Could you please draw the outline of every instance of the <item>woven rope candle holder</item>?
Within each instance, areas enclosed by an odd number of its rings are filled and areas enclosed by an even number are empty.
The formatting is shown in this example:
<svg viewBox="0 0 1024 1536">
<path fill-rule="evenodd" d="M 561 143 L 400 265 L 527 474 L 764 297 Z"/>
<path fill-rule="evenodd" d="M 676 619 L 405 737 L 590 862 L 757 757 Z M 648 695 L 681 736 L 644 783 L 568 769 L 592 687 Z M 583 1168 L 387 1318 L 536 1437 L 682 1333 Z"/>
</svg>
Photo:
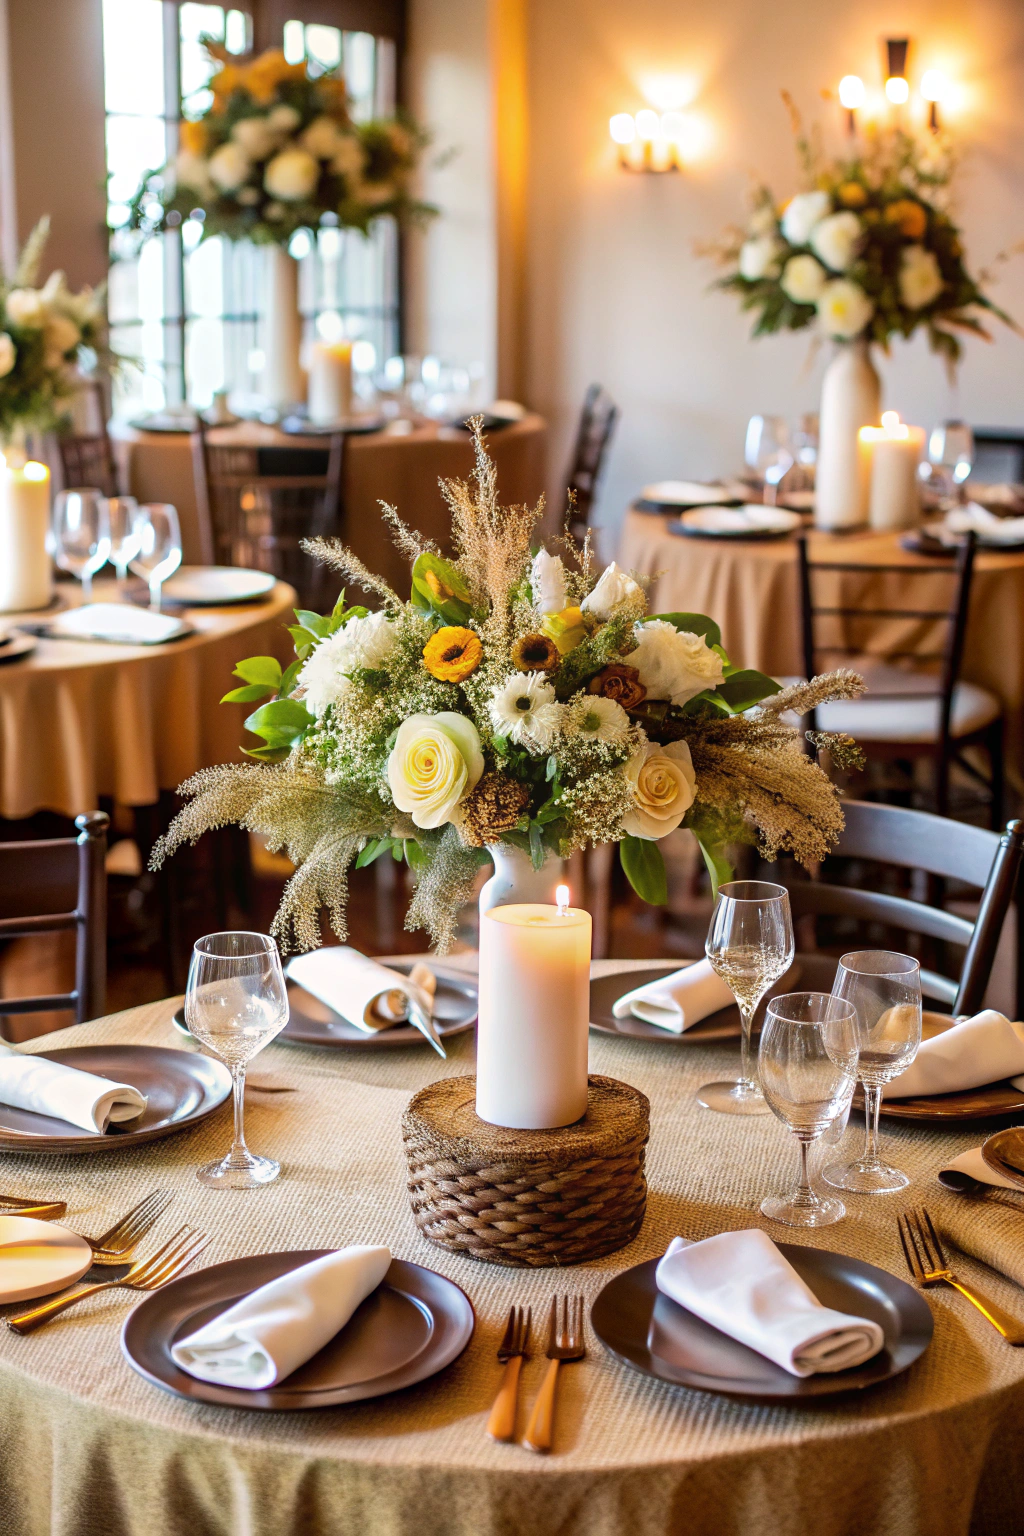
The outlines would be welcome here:
<svg viewBox="0 0 1024 1536">
<path fill-rule="evenodd" d="M 605 1076 L 590 1076 L 587 1114 L 573 1125 L 553 1130 L 509 1130 L 482 1121 L 475 1113 L 475 1077 L 462 1076 L 433 1083 L 412 1097 L 402 1121 L 412 1211 L 418 1228 L 428 1240 L 473 1259 L 513 1267 L 541 1267 L 582 1263 L 612 1253 L 629 1243 L 641 1229 L 646 1206 L 645 1149 L 649 1134 L 649 1100 L 637 1089 Z"/>
</svg>

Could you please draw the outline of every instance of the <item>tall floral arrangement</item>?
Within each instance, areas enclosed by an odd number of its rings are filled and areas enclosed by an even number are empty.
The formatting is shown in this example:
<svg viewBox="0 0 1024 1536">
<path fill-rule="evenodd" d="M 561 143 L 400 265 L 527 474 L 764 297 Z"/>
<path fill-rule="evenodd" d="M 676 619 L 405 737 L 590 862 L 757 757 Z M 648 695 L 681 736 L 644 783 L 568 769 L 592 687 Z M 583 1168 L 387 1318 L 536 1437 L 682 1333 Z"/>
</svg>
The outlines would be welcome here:
<svg viewBox="0 0 1024 1536">
<path fill-rule="evenodd" d="M 426 216 L 436 211 L 412 197 L 408 183 L 427 138 L 410 119 L 397 118 L 355 122 L 350 115 L 344 80 L 331 74 L 310 77 L 305 62 L 289 64 L 280 50 L 271 49 L 250 60 L 238 60 L 208 38 L 204 45 L 219 67 L 210 80 L 211 106 L 200 118 L 181 122 L 179 153 L 169 165 L 146 175 L 132 203 L 128 227 L 146 236 L 179 224 L 198 211 L 202 219 L 204 237 L 225 234 L 229 239 L 286 245 L 297 230 L 327 223 L 366 230 L 378 215 Z"/>
<path fill-rule="evenodd" d="M 441 483 L 452 513 L 453 560 L 384 509 L 398 545 L 411 561 L 411 595 L 406 601 L 341 544 L 314 539 L 306 546 L 381 601 L 376 612 L 340 598 L 329 616 L 298 610 L 292 631 L 297 658 L 285 671 L 269 656 L 241 661 L 229 702 L 263 702 L 244 722 L 262 741 L 248 753 L 257 762 L 206 769 L 182 787 L 190 799 L 157 851 L 157 860 L 211 828 L 233 822 L 264 835 L 299 866 L 284 895 L 274 928 L 285 944 L 318 945 L 321 907 L 344 935 L 347 871 L 388 855 L 407 861 L 419 878 L 406 926 L 426 928 L 440 948 L 447 946 L 488 845 L 504 843 L 530 854 L 535 865 L 599 842 L 618 842 L 625 871 L 639 895 L 656 903 L 666 900 L 666 876 L 659 841 L 682 825 L 695 833 L 715 879 L 724 871 L 723 845 L 738 838 L 757 842 L 767 857 L 788 849 L 807 862 L 822 858 L 844 824 L 837 792 L 782 716 L 834 697 L 853 697 L 864 685 L 853 673 L 839 672 L 786 691 L 760 673 L 732 665 L 713 619 L 693 613 L 649 613 L 643 585 L 613 564 L 597 576 L 589 547 L 566 542 L 566 557 L 530 546 L 542 508 L 499 506 L 495 473 L 477 424 L 473 480 Z M 831 738 L 833 753 L 849 761 L 852 743 Z"/>
</svg>

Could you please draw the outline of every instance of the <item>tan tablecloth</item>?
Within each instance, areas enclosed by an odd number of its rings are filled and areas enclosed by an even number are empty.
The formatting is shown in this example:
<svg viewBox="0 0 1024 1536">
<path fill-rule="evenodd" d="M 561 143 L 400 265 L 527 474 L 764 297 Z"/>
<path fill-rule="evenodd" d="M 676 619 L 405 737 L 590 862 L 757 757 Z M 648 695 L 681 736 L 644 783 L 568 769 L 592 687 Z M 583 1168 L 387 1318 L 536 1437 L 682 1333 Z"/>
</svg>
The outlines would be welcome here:
<svg viewBox="0 0 1024 1536">
<path fill-rule="evenodd" d="M 1024 1352 L 1007 1346 L 967 1301 L 945 1288 L 927 1292 L 936 1323 L 934 1343 L 910 1372 L 884 1387 L 817 1409 L 748 1405 L 657 1383 L 615 1361 L 588 1330 L 586 1361 L 563 1371 L 555 1453 L 548 1459 L 488 1440 L 483 1427 L 500 1376 L 495 1353 L 510 1302 L 531 1302 L 537 1319 L 555 1290 L 582 1290 L 590 1301 L 613 1273 L 660 1253 L 676 1232 L 695 1237 L 754 1221 L 760 1197 L 792 1179 L 794 1140 L 774 1118 L 743 1120 L 707 1113 L 693 1099 L 697 1085 L 736 1069 L 736 1049 L 625 1041 L 591 1036 L 591 1068 L 633 1083 L 651 1097 L 650 1204 L 642 1234 L 625 1252 L 571 1271 L 506 1271 L 447 1254 L 417 1235 L 408 1210 L 399 1123 L 408 1096 L 428 1080 L 472 1069 L 471 1037 L 462 1037 L 445 1064 L 425 1047 L 346 1054 L 275 1043 L 259 1058 L 258 1071 L 298 1091 L 251 1097 L 247 1118 L 250 1143 L 282 1159 L 281 1180 L 255 1193 L 213 1192 L 196 1185 L 192 1170 L 227 1146 L 228 1108 L 202 1128 L 133 1152 L 61 1159 L 0 1157 L 0 1189 L 69 1199 L 69 1224 L 95 1233 L 152 1187 L 173 1189 L 176 1201 L 151 1240 L 186 1218 L 214 1235 L 205 1263 L 262 1251 L 375 1241 L 457 1280 L 473 1300 L 479 1325 L 467 1352 L 440 1377 L 391 1398 L 303 1414 L 249 1414 L 187 1403 L 150 1386 L 121 1359 L 118 1334 L 132 1302 L 126 1293 L 107 1292 L 32 1337 L 0 1333 L 0 1528 L 6 1536 L 357 1536 L 870 1536 L 1009 1536 L 1024 1524 Z M 846 1221 L 805 1237 L 774 1227 L 774 1235 L 858 1255 L 902 1275 L 893 1200 L 851 1197 Z M 906 1126 L 886 1132 L 887 1149 L 914 1177 L 905 1199 L 964 1216 L 933 1178 L 940 1161 L 978 1137 Z M 45 1047 L 98 1040 L 182 1045 L 169 1023 L 173 1002 L 162 1002 L 45 1038 Z M 1023 1317 L 1022 1291 L 965 1258 L 962 1268 Z M 1004 1239 L 1024 1218 L 995 1204 L 965 1210 Z M 534 1357 L 524 1369 L 524 1403 L 538 1391 L 544 1361 Z"/>
<path fill-rule="evenodd" d="M 720 623 L 724 645 L 734 662 L 780 676 L 803 672 L 796 549 L 792 540 L 728 542 L 671 535 L 662 518 L 629 510 L 623 528 L 618 559 L 624 567 L 651 577 L 652 611 L 706 612 Z M 962 678 L 983 686 L 1001 698 L 1006 708 L 1008 755 L 1019 779 L 1024 773 L 1024 555 L 984 551 L 976 556 Z M 816 532 L 811 535 L 811 559 L 899 565 L 909 568 L 948 569 L 948 563 L 902 551 L 897 533 L 865 532 L 839 536 Z M 899 599 L 899 577 L 843 577 L 845 592 L 869 590 L 882 603 Z M 917 651 L 934 650 L 942 628 L 912 620 L 897 631 L 901 646 Z M 944 606 L 951 584 L 937 580 L 926 584 L 915 580 L 912 596 L 904 589 L 904 598 L 910 607 Z M 893 642 L 892 626 L 876 637 L 876 651 Z"/>
<path fill-rule="evenodd" d="M 472 443 L 466 431 L 429 424 L 401 436 L 386 432 L 351 436 L 347 442 L 342 503 L 342 536 L 372 569 L 387 577 L 403 594 L 408 584 L 407 563 L 394 549 L 380 517 L 379 500 L 396 506 L 404 521 L 445 546 L 448 542 L 450 518 L 437 486 L 439 477 L 466 478 L 472 469 Z M 186 563 L 201 563 L 190 440 L 187 434 L 142 433 L 126 427 L 113 427 L 131 491 L 141 500 L 171 501 L 179 510 Z M 535 414 L 490 434 L 489 447 L 497 468 L 502 504 L 536 503 L 545 487 L 546 422 Z M 268 427 L 247 423 L 212 434 L 213 442 L 253 444 L 264 448 L 324 448 L 324 439 L 295 437 Z"/>
<path fill-rule="evenodd" d="M 238 681 L 230 676 L 238 660 L 253 654 L 273 654 L 282 662 L 293 658 L 292 642 L 284 627 L 296 598 L 292 588 L 279 581 L 267 601 L 249 605 L 184 610 L 196 633 L 166 646 L 150 647 L 42 639 L 27 658 L 0 666 L 0 816 L 20 818 L 46 808 L 70 816 L 95 809 L 101 794 L 129 806 L 155 804 L 161 789 L 173 789 L 197 769 L 226 761 L 241 761 L 243 706 L 221 706 L 219 700 Z M 95 582 L 94 600 L 115 601 L 116 583 Z M 62 582 L 58 590 L 71 604 L 81 602 L 80 587 Z M 24 621 L 48 616 L 25 614 Z"/>
</svg>

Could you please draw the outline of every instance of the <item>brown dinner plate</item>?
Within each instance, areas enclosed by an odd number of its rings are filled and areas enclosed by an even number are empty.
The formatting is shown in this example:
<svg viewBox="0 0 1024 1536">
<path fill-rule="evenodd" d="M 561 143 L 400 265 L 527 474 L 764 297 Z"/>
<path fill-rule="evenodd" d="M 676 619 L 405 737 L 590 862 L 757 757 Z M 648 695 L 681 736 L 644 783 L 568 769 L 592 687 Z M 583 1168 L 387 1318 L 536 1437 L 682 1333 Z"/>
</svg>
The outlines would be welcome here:
<svg viewBox="0 0 1024 1536">
<path fill-rule="evenodd" d="M 1024 1094 L 1015 1089 L 1008 1080 L 959 1092 L 882 1101 L 881 1112 L 883 1116 L 920 1122 L 942 1123 L 1014 1117 L 1024 1112 Z M 955 1022 L 951 1016 L 925 1011 L 923 1015 L 923 1039 L 932 1038 L 950 1028 Z M 863 1111 L 863 1090 L 858 1084 L 853 1100 L 853 1107 Z"/>
<path fill-rule="evenodd" d="M 590 1313 L 596 1335 L 615 1357 L 643 1373 L 669 1383 L 767 1403 L 797 1403 L 874 1386 L 905 1371 L 926 1350 L 933 1333 L 933 1316 L 925 1299 L 907 1283 L 866 1262 L 840 1254 L 795 1244 L 779 1243 L 779 1249 L 823 1305 L 877 1322 L 886 1339 L 882 1351 L 864 1364 L 844 1371 L 797 1377 L 707 1323 L 659 1292 L 654 1278 L 659 1259 L 650 1260 L 616 1276 L 599 1294 Z"/>
<path fill-rule="evenodd" d="M 622 1037 L 680 1044 L 707 1044 L 725 1040 L 740 1039 L 742 1032 L 739 1011 L 734 1003 L 722 1009 L 678 1034 L 629 1015 L 620 1020 L 612 1012 L 614 1003 L 626 993 L 641 985 L 663 979 L 680 969 L 681 963 L 657 969 L 618 972 L 612 975 L 592 980 L 590 992 L 590 1027 L 596 1031 Z M 800 964 L 796 961 L 784 976 L 766 994 L 767 999 L 796 990 L 800 979 Z M 754 1020 L 754 1033 L 760 1029 L 765 1005 L 762 1001 Z"/>
<path fill-rule="evenodd" d="M 136 1119 L 114 1125 L 103 1136 L 63 1121 L 0 1103 L 0 1150 L 7 1152 L 44 1152 L 79 1153 L 120 1150 L 186 1130 L 212 1113 L 231 1095 L 231 1078 L 226 1066 L 208 1057 L 181 1050 L 137 1045 L 90 1045 L 38 1053 L 42 1058 L 136 1087 L 148 1099 L 146 1110 Z"/>
<path fill-rule="evenodd" d="M 410 1262 L 394 1259 L 381 1285 L 362 1302 L 343 1329 L 311 1359 L 275 1387 L 256 1391 L 207 1383 L 180 1370 L 170 1353 L 173 1345 L 264 1284 L 324 1255 L 329 1249 L 252 1256 L 218 1264 L 185 1275 L 148 1296 L 129 1316 L 122 1331 L 122 1350 L 131 1365 L 156 1386 L 190 1400 L 250 1410 L 296 1410 L 332 1406 L 385 1395 L 429 1378 L 453 1362 L 469 1343 L 476 1325 L 472 1304 L 461 1288 L 440 1274 Z"/>
</svg>

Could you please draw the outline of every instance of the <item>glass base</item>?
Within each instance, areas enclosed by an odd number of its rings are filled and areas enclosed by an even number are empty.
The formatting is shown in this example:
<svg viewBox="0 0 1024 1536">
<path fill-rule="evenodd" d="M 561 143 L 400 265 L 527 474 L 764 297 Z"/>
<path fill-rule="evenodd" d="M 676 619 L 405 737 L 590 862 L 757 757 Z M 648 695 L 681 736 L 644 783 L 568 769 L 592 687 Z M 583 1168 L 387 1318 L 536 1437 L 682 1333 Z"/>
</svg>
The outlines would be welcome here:
<svg viewBox="0 0 1024 1536">
<path fill-rule="evenodd" d="M 201 1167 L 196 1172 L 196 1180 L 207 1187 L 243 1189 L 256 1188 L 276 1180 L 280 1172 L 280 1164 L 274 1160 L 247 1152 L 240 1154 L 233 1152 L 221 1160 Z"/>
<path fill-rule="evenodd" d="M 697 1101 L 705 1108 L 719 1112 L 737 1115 L 765 1115 L 771 1112 L 768 1105 L 759 1089 L 741 1081 L 721 1081 L 705 1085 L 697 1092 Z"/>
<path fill-rule="evenodd" d="M 908 1175 L 897 1169 L 879 1162 L 868 1164 L 862 1161 L 856 1161 L 849 1163 L 831 1164 L 822 1171 L 823 1178 L 833 1187 L 859 1193 L 872 1194 L 883 1194 L 897 1192 L 907 1187 L 911 1181 Z"/>
<path fill-rule="evenodd" d="M 833 1197 L 821 1197 L 813 1193 L 808 1199 L 793 1195 L 764 1198 L 759 1209 L 767 1217 L 784 1224 L 796 1227 L 818 1227 L 832 1224 L 845 1217 L 846 1209 L 843 1202 Z"/>
</svg>

